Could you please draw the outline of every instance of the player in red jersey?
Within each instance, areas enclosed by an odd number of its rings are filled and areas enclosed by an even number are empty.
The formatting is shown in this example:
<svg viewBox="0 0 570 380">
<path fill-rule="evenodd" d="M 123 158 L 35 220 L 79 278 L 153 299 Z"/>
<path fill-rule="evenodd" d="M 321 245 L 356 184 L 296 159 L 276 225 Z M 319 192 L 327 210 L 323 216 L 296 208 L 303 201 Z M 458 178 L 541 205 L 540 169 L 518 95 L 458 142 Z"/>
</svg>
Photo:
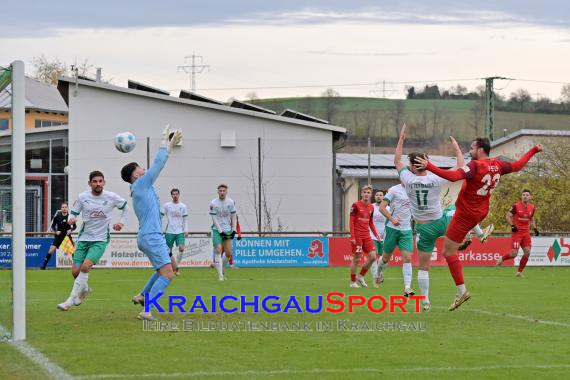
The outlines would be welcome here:
<svg viewBox="0 0 570 380">
<path fill-rule="evenodd" d="M 370 235 L 370 230 L 378 241 L 380 240 L 373 221 L 373 214 L 374 210 L 373 206 L 370 202 L 372 194 L 372 186 L 368 185 L 362 187 L 361 192 L 361 200 L 353 203 L 350 212 L 350 238 L 353 251 L 353 256 L 351 268 L 351 279 L 350 288 L 367 287 L 364 277 L 376 258 L 375 247 Z M 359 261 L 363 252 L 367 254 L 367 260 L 363 266 L 357 278 L 356 273 Z"/>
<path fill-rule="evenodd" d="M 497 262 L 497 266 L 501 266 L 504 261 L 509 260 L 517 256 L 520 247 L 522 248 L 524 256 L 521 259 L 517 273 L 517 277 L 523 277 L 523 271 L 526 265 L 531 252 L 531 239 L 529 226 L 532 226 L 536 236 L 540 235 L 534 218 L 535 206 L 531 203 L 532 195 L 530 190 L 526 189 L 522 191 L 521 200 L 515 203 L 506 215 L 507 222 L 511 224 L 512 234 L 511 238 L 512 250 L 501 257 Z"/>
<path fill-rule="evenodd" d="M 447 229 L 443 252 L 453 278 L 457 287 L 457 292 L 449 310 L 455 310 L 471 297 L 465 286 L 462 270 L 462 265 L 457 255 L 458 248 L 469 231 L 482 221 L 488 215 L 490 195 L 498 184 L 501 176 L 513 172 L 520 171 L 535 154 L 543 150 L 542 145 L 535 145 L 517 161 L 512 163 L 489 157 L 490 149 L 490 142 L 488 138 L 476 138 L 471 145 L 469 153 L 472 159 L 468 164 L 459 169 L 447 170 L 438 167 L 422 157 L 416 157 L 416 166 L 420 169 L 426 169 L 443 178 L 453 182 L 465 179 L 456 202 L 456 211 Z"/>
</svg>

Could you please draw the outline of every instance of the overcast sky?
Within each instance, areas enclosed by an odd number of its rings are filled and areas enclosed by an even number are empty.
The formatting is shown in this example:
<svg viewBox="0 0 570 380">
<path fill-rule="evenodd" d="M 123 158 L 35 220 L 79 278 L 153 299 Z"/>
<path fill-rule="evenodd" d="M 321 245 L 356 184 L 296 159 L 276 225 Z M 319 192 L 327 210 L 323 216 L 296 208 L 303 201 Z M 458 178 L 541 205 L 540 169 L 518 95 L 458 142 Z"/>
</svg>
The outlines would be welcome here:
<svg viewBox="0 0 570 380">
<path fill-rule="evenodd" d="M 32 75 L 31 59 L 42 54 L 49 59 L 59 58 L 69 64 L 87 59 L 90 64 L 103 69 L 103 76 L 122 86 L 132 79 L 174 92 L 190 88 L 190 77 L 178 68 L 192 52 L 203 57 L 203 62 L 210 68 L 197 76 L 198 92 L 215 99 L 242 98 L 253 90 L 260 97 L 318 95 L 330 86 L 346 96 L 374 96 L 403 97 L 405 84 L 423 87 L 428 81 L 447 88 L 460 83 L 472 89 L 484 82 L 477 78 L 498 75 L 519 80 L 495 82 L 505 96 L 522 87 L 531 91 L 533 97 L 544 95 L 558 99 L 562 83 L 539 83 L 534 81 L 570 82 L 570 4 L 566 1 L 467 1 L 399 1 L 329 0 L 315 1 L 221 0 L 199 1 L 114 1 L 102 0 L 94 2 L 20 1 L 3 4 L 0 28 L 0 66 L 19 58 L 26 63 L 28 73 Z"/>
</svg>

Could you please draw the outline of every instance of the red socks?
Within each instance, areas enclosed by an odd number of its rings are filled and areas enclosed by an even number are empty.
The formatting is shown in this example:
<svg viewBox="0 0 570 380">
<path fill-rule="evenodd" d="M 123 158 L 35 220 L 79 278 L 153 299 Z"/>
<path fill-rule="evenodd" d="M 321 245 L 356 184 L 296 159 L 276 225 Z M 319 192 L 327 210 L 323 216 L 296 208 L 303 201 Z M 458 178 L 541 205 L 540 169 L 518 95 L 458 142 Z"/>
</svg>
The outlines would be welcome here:
<svg viewBox="0 0 570 380">
<path fill-rule="evenodd" d="M 507 261 L 508 260 L 514 259 L 514 257 L 510 257 L 510 252 L 503 254 L 502 256 L 503 262 Z"/>
<path fill-rule="evenodd" d="M 351 274 L 351 281 L 354 282 L 356 281 L 356 274 Z"/>
<path fill-rule="evenodd" d="M 523 271 L 526 266 L 527 262 L 528 262 L 528 258 L 527 256 L 523 256 L 520 261 L 519 267 L 518 270 L 519 273 Z"/>
<path fill-rule="evenodd" d="M 229 260 L 229 264 L 232 265 L 233 265 L 233 256 L 234 255 L 230 256 Z"/>
<path fill-rule="evenodd" d="M 362 268 L 360 272 L 360 275 L 363 276 L 367 273 L 368 269 Z"/>
<path fill-rule="evenodd" d="M 457 255 L 458 254 L 453 254 L 453 255 L 446 257 L 445 258 L 447 262 L 450 272 L 454 280 L 456 285 L 462 285 L 464 284 L 464 280 L 462 270 L 462 265 L 460 260 Z"/>
</svg>

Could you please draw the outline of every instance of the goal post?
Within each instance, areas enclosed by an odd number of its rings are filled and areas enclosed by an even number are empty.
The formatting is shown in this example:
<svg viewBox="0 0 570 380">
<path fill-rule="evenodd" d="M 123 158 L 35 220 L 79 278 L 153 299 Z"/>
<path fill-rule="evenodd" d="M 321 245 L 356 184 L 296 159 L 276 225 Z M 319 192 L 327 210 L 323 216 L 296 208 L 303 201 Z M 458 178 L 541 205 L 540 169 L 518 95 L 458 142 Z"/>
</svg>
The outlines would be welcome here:
<svg viewBox="0 0 570 380">
<path fill-rule="evenodd" d="M 25 205 L 25 86 L 25 69 L 23 61 L 13 61 L 10 68 L 11 73 L 12 103 L 11 109 L 12 125 L 12 174 L 11 178 L 12 186 L 12 268 L 13 324 L 12 337 L 13 341 L 21 341 L 26 339 L 26 268 L 25 245 L 25 218 L 26 214 Z"/>
</svg>

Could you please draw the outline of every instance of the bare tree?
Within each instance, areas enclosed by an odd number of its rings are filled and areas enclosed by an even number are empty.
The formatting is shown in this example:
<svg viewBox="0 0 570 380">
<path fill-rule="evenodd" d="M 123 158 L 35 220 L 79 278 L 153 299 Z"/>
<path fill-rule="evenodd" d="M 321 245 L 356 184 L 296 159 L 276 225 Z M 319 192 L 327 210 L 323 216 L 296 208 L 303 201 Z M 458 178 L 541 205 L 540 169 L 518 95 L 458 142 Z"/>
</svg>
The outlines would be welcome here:
<svg viewBox="0 0 570 380">
<path fill-rule="evenodd" d="M 261 214 L 261 232 L 265 232 L 269 233 L 274 232 L 281 232 L 286 230 L 286 226 L 282 223 L 281 219 L 277 216 L 281 205 L 281 198 L 275 205 L 271 200 L 269 194 L 269 188 L 270 180 L 264 179 L 263 171 L 265 156 L 263 149 L 262 150 L 262 154 L 259 160 L 250 155 L 250 172 L 247 176 L 251 184 L 253 192 L 247 194 L 251 205 L 254 209 L 257 218 Z M 254 162 L 261 163 L 261 204 L 259 204 L 259 177 L 256 165 Z"/>
<path fill-rule="evenodd" d="M 392 125 L 394 129 L 394 135 L 395 137 L 399 136 L 399 131 L 402 123 L 404 119 L 405 109 L 405 104 L 403 100 L 395 100 L 397 101 L 391 102 L 393 106 L 390 111 L 390 118 L 392 122 Z"/>
<path fill-rule="evenodd" d="M 564 84 L 561 90 L 561 99 L 563 103 L 570 103 L 570 84 Z"/>
<path fill-rule="evenodd" d="M 66 75 L 72 75 L 74 67 L 79 75 L 89 75 L 92 71 L 93 65 L 89 64 L 87 59 L 80 63 L 75 65 L 68 65 L 63 61 L 59 60 L 57 57 L 52 60 L 50 60 L 43 55 L 37 56 L 32 58 L 32 65 L 34 68 L 34 77 L 40 81 L 56 87 L 59 77 Z"/>
<path fill-rule="evenodd" d="M 530 102 L 532 98 L 531 97 L 530 93 L 525 89 L 520 88 L 511 94 L 509 98 L 509 102 L 518 105 L 520 112 L 523 112 L 526 104 Z"/>
<path fill-rule="evenodd" d="M 468 120 L 468 124 L 474 132 L 472 136 L 479 136 L 479 131 L 482 130 L 485 115 L 485 111 L 484 100 L 482 99 L 476 101 L 469 111 L 470 113 L 470 119 Z"/>
<path fill-rule="evenodd" d="M 255 104 L 259 102 L 259 98 L 257 95 L 255 91 L 252 91 L 246 94 L 246 98 L 251 104 Z"/>
<path fill-rule="evenodd" d="M 337 91 L 331 88 L 329 88 L 321 94 L 324 99 L 325 105 L 325 119 L 332 123 L 333 117 L 337 114 L 340 101 L 339 96 L 341 95 Z"/>
</svg>

